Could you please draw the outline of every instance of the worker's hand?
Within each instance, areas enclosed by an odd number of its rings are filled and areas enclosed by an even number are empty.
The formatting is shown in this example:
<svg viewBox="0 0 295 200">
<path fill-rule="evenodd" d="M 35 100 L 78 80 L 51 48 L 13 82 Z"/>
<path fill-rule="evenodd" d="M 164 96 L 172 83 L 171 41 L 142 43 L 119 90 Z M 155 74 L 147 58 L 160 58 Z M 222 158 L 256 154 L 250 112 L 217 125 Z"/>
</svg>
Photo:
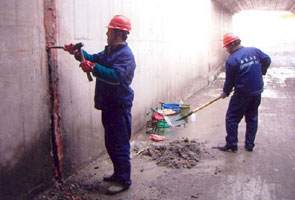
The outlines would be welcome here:
<svg viewBox="0 0 295 200">
<path fill-rule="evenodd" d="M 220 94 L 221 99 L 222 98 L 223 99 L 227 97 L 227 94 L 223 92 Z"/>
<path fill-rule="evenodd" d="M 266 75 L 268 67 L 263 67 L 261 68 L 262 70 L 262 75 Z"/>
<path fill-rule="evenodd" d="M 95 64 L 96 63 L 93 63 L 87 60 L 85 60 L 81 62 L 80 65 L 80 66 L 84 72 L 92 72 L 93 68 Z"/>
<path fill-rule="evenodd" d="M 73 55 L 79 56 L 80 54 L 80 53 L 79 49 L 74 48 L 75 44 L 69 43 L 71 44 L 68 44 L 64 45 L 63 49 L 65 50 L 63 51 L 66 51 Z"/>
</svg>

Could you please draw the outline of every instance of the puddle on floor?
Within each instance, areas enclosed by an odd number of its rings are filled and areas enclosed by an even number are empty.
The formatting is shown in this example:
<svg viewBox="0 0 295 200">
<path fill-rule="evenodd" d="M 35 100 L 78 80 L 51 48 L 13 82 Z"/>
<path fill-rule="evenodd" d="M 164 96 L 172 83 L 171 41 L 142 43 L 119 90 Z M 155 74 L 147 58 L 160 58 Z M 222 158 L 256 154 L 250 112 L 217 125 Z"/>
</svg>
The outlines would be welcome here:
<svg viewBox="0 0 295 200">
<path fill-rule="evenodd" d="M 274 82 L 277 83 L 282 86 L 286 86 L 286 80 L 291 78 L 295 78 L 295 68 L 293 67 L 276 67 L 274 68 L 270 67 L 268 71 L 266 76 L 264 76 L 264 80 L 265 86 L 266 86 Z"/>
<path fill-rule="evenodd" d="M 282 98 L 282 96 L 280 96 L 273 90 L 269 89 L 265 89 L 262 94 L 262 97 L 265 98 Z"/>
</svg>

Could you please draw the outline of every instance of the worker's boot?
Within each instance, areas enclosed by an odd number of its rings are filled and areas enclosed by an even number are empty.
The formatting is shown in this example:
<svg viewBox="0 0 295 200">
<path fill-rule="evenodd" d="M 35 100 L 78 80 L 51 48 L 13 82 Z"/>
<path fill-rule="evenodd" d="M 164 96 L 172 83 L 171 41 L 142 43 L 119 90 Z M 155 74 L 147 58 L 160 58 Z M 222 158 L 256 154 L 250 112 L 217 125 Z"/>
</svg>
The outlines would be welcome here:
<svg viewBox="0 0 295 200">
<path fill-rule="evenodd" d="M 106 175 L 103 177 L 103 181 L 108 182 L 115 182 L 116 181 L 116 177 L 113 173 L 112 175 Z"/>
<path fill-rule="evenodd" d="M 253 147 L 245 146 L 245 149 L 250 152 L 254 151 L 253 150 Z"/>
<path fill-rule="evenodd" d="M 236 152 L 238 150 L 237 146 L 233 147 L 231 147 L 227 145 L 226 145 L 222 147 L 218 147 L 216 148 L 222 151 L 229 151 Z"/>
<path fill-rule="evenodd" d="M 124 191 L 128 189 L 129 189 L 130 185 L 126 185 L 118 183 L 114 183 L 107 189 L 106 194 L 109 195 L 113 195 Z"/>
</svg>

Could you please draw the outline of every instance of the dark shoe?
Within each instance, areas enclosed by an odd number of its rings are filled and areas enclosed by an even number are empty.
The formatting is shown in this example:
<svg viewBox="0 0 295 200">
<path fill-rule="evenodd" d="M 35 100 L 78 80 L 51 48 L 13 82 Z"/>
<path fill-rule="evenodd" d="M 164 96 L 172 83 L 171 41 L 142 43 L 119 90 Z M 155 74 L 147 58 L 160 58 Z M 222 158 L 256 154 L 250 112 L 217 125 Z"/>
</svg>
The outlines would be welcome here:
<svg viewBox="0 0 295 200">
<path fill-rule="evenodd" d="M 112 184 L 108 189 L 107 188 L 106 195 L 112 195 L 117 194 L 126 190 L 129 189 L 130 185 L 125 185 L 117 183 Z"/>
<path fill-rule="evenodd" d="M 246 151 L 251 152 L 253 151 L 253 147 L 249 147 L 245 146 Z"/>
<path fill-rule="evenodd" d="M 114 174 L 112 175 L 106 175 L 103 177 L 103 181 L 108 182 L 115 182 L 116 180 L 116 178 Z"/>
<path fill-rule="evenodd" d="M 229 151 L 236 152 L 238 150 L 237 147 L 230 147 L 226 145 L 222 147 L 218 147 L 216 148 L 222 151 Z"/>
</svg>

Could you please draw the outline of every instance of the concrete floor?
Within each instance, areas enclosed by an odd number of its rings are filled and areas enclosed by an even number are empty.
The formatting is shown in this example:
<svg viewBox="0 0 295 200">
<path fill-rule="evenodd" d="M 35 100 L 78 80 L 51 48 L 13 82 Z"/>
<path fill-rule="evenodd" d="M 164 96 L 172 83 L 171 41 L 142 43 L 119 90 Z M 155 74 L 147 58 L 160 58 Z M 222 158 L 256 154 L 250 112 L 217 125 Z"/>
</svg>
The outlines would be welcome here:
<svg viewBox="0 0 295 200">
<path fill-rule="evenodd" d="M 191 169 L 170 169 L 158 166 L 148 158 L 141 155 L 135 156 L 134 152 L 132 157 L 132 172 L 133 186 L 127 191 L 114 196 L 107 196 L 102 194 L 108 184 L 101 181 L 104 174 L 113 172 L 109 159 L 105 156 L 88 166 L 69 179 L 66 184 L 69 187 L 60 193 L 61 197 L 65 191 L 78 199 L 116 199 L 145 200 L 159 199 L 176 200 L 184 199 L 225 200 L 291 200 L 295 199 L 295 132 L 295 66 L 289 67 L 278 67 L 272 66 L 265 77 L 265 88 L 259 113 L 259 128 L 256 139 L 256 146 L 253 152 L 244 151 L 245 124 L 243 120 L 239 127 L 239 149 L 237 153 L 221 152 L 211 147 L 225 144 L 225 115 L 229 98 L 220 100 L 195 114 L 195 121 L 188 124 L 184 127 L 171 128 L 166 132 L 167 142 L 187 137 L 204 143 L 206 151 L 197 166 Z M 190 103 L 193 109 L 216 97 L 220 94 L 224 80 L 221 75 L 214 83 L 186 100 L 185 103 Z M 139 144 L 143 147 L 151 143 L 144 131 L 132 139 L 132 144 Z M 56 189 L 52 189 L 34 199 L 53 199 L 60 192 Z M 92 186 L 87 189 L 85 186 Z"/>
</svg>

